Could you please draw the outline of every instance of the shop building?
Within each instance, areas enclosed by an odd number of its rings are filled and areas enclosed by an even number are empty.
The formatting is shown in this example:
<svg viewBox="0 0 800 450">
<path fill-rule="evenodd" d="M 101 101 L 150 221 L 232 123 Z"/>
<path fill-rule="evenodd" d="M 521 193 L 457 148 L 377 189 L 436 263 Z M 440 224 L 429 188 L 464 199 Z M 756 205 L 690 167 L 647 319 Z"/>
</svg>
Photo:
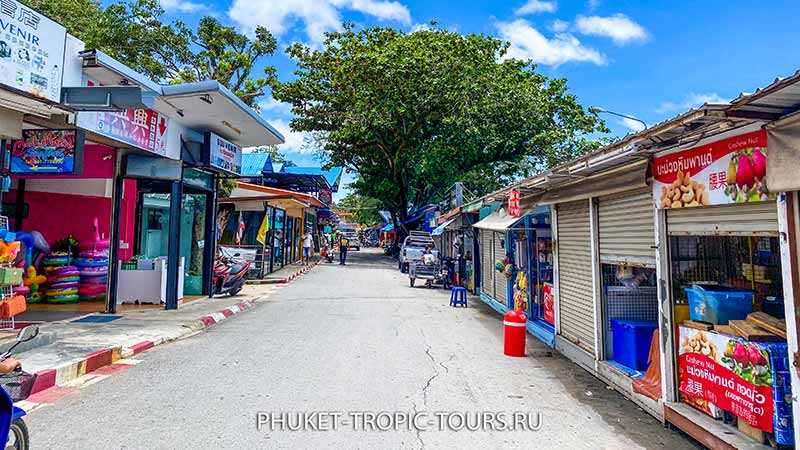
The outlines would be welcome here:
<svg viewBox="0 0 800 450">
<path fill-rule="evenodd" d="M 627 137 L 615 144 L 482 198 L 483 220 L 475 225 L 481 235 L 480 256 L 483 266 L 505 264 L 518 274 L 528 262 L 519 259 L 525 239 L 529 247 L 538 246 L 519 232 L 531 226 L 515 221 L 504 201 L 513 190 L 520 190 L 530 203 L 524 214 L 545 206 L 550 208 L 552 233 L 555 347 L 563 354 L 609 384 L 659 419 L 673 424 L 711 448 L 759 448 L 763 444 L 792 445 L 796 442 L 797 402 L 789 385 L 797 383 L 796 355 L 797 349 L 797 222 L 796 175 L 800 158 L 796 112 L 800 104 L 800 87 L 797 74 L 727 104 L 706 105 Z M 480 298 L 500 311 L 513 306 L 518 291 L 503 271 L 480 275 Z M 743 402 L 741 392 L 753 394 Z"/>
<path fill-rule="evenodd" d="M 221 231 L 220 246 L 235 248 L 254 262 L 253 274 L 261 278 L 286 266 L 302 260 L 302 236 L 305 230 L 314 230 L 317 226 L 317 215 L 326 205 L 312 195 L 242 182 L 238 182 L 236 187 L 228 198 L 219 199 L 221 209 L 228 212 L 227 226 Z"/>
</svg>

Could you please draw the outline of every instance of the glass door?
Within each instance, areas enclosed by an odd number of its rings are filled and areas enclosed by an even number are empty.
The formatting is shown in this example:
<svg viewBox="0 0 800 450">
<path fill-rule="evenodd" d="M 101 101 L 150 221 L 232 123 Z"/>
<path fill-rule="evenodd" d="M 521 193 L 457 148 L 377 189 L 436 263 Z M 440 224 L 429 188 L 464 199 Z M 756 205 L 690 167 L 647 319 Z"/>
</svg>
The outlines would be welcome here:
<svg viewBox="0 0 800 450">
<path fill-rule="evenodd" d="M 275 215 L 273 241 L 273 271 L 277 270 L 283 267 L 284 257 L 284 251 L 283 247 L 284 243 L 285 225 L 285 211 L 281 209 L 275 209 Z"/>
<path fill-rule="evenodd" d="M 169 229 L 169 216 L 170 194 L 160 193 L 142 193 L 140 199 L 140 224 L 138 252 L 142 257 L 149 258 L 166 257 L 168 253 Z"/>
<path fill-rule="evenodd" d="M 203 295 L 204 250 L 205 246 L 207 203 L 208 193 L 183 193 L 181 200 L 181 219 L 180 256 L 184 258 L 184 294 L 190 296 Z"/>
</svg>

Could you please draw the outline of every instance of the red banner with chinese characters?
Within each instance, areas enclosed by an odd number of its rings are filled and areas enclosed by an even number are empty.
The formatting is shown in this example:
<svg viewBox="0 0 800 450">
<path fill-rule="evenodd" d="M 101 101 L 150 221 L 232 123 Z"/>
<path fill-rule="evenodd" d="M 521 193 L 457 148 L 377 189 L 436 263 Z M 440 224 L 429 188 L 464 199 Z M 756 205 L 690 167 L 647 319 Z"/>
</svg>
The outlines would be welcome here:
<svg viewBox="0 0 800 450">
<path fill-rule="evenodd" d="M 652 164 L 654 198 L 657 207 L 663 209 L 764 201 L 774 199 L 774 195 L 770 194 L 765 183 L 767 143 L 766 131 L 760 130 L 655 158 Z"/>
<path fill-rule="evenodd" d="M 544 283 L 542 291 L 543 317 L 546 322 L 552 325 L 554 325 L 555 320 L 554 315 L 554 304 L 553 285 L 549 283 Z"/>
<path fill-rule="evenodd" d="M 721 409 L 732 413 L 753 427 L 769 432 L 773 430 L 773 381 L 767 352 L 759 347 L 757 343 L 748 342 L 718 334 L 680 327 L 682 345 L 679 358 L 680 380 L 680 391 L 695 399 L 701 399 Z"/>
<path fill-rule="evenodd" d="M 520 196 L 520 192 L 517 190 L 511 190 L 508 194 L 508 215 L 512 217 L 521 217 Z"/>
</svg>

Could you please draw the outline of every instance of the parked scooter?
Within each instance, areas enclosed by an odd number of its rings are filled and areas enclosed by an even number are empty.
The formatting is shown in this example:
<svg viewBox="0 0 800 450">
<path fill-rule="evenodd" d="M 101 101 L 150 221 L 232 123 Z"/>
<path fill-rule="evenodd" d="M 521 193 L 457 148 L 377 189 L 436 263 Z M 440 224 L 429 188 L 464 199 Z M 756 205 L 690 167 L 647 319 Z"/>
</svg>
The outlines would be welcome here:
<svg viewBox="0 0 800 450">
<path fill-rule="evenodd" d="M 213 285 L 215 295 L 221 295 L 226 294 L 232 296 L 238 294 L 242 289 L 246 281 L 251 262 L 241 258 L 239 252 L 232 255 L 227 255 L 221 250 L 214 264 Z"/>
<path fill-rule="evenodd" d="M 454 279 L 454 259 L 450 257 L 446 257 L 441 260 L 440 274 L 439 277 L 441 280 L 443 287 L 443 289 L 447 290 L 451 289 Z"/>
<path fill-rule="evenodd" d="M 0 424 L 0 442 L 6 442 L 4 450 L 30 450 L 30 443 L 28 430 L 23 418 L 27 413 L 13 404 L 28 399 L 36 379 L 36 375 L 24 372 L 19 366 L 15 371 L 8 374 L 0 375 Z M 31 325 L 21 329 L 18 333 L 16 343 L 0 356 L 0 362 L 10 357 L 13 350 L 21 343 L 29 341 L 36 337 L 40 331 L 37 325 Z"/>
</svg>

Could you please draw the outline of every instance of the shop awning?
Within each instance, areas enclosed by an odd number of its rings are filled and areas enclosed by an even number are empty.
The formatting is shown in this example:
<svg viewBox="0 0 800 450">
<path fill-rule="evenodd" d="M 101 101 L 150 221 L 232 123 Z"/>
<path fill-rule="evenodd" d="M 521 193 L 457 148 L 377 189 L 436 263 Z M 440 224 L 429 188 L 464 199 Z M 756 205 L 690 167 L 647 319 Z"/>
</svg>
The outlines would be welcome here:
<svg viewBox="0 0 800 450">
<path fill-rule="evenodd" d="M 393 231 L 394 229 L 394 224 L 392 223 L 390 223 L 381 228 L 381 231 L 386 232 Z"/>
<path fill-rule="evenodd" d="M 792 117 L 793 120 L 785 122 L 780 121 L 773 127 L 767 127 L 768 143 L 766 173 L 766 183 L 770 192 L 784 192 L 800 190 L 800 179 L 797 175 L 800 171 L 800 117 Z"/>
<path fill-rule="evenodd" d="M 447 227 L 449 225 L 455 221 L 455 218 L 451 219 L 450 219 L 436 227 L 431 233 L 432 236 L 441 235 Z"/>
<path fill-rule="evenodd" d="M 542 194 L 537 203 L 542 204 L 555 204 L 613 194 L 647 186 L 647 174 L 649 163 L 648 159 L 611 171 L 604 172 L 597 175 L 583 178 L 573 183 L 553 188 Z"/>
<path fill-rule="evenodd" d="M 518 217 L 508 215 L 504 208 L 500 208 L 486 217 L 482 220 L 473 225 L 473 227 L 483 229 L 495 231 L 505 231 L 525 216 L 530 211 L 523 211 L 522 215 Z"/>
</svg>

